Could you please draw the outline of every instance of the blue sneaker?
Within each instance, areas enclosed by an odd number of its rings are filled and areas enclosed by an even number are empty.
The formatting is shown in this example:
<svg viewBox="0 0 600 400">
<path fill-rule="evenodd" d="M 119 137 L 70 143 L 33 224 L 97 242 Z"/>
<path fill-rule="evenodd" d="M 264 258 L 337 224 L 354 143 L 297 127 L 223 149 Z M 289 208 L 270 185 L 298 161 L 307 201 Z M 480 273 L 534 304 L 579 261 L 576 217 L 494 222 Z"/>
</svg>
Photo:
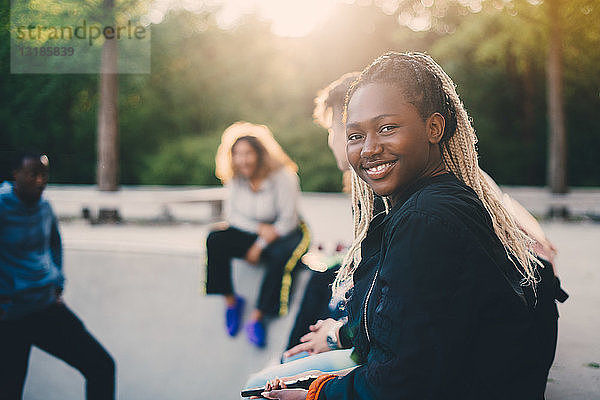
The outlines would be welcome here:
<svg viewBox="0 0 600 400">
<path fill-rule="evenodd" d="M 261 321 L 252 321 L 247 324 L 245 328 L 249 341 L 256 346 L 261 348 L 265 346 L 265 335 L 266 337 L 264 326 Z"/>
<path fill-rule="evenodd" d="M 236 295 L 236 304 L 231 307 L 227 307 L 226 312 L 226 326 L 228 334 L 232 337 L 236 335 L 239 329 L 244 309 L 245 301 L 242 297 Z"/>
</svg>

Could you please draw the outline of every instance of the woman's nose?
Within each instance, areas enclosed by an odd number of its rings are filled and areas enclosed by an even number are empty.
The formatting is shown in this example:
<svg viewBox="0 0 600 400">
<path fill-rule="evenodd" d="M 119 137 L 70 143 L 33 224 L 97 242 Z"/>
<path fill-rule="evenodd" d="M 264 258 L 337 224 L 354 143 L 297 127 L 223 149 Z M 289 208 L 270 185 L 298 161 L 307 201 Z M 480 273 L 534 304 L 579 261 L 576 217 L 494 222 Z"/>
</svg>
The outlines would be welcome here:
<svg viewBox="0 0 600 400">
<path fill-rule="evenodd" d="M 367 134 L 363 143 L 363 146 L 361 150 L 361 157 L 365 158 L 369 158 L 380 153 L 382 148 L 381 144 L 377 135 Z"/>
</svg>

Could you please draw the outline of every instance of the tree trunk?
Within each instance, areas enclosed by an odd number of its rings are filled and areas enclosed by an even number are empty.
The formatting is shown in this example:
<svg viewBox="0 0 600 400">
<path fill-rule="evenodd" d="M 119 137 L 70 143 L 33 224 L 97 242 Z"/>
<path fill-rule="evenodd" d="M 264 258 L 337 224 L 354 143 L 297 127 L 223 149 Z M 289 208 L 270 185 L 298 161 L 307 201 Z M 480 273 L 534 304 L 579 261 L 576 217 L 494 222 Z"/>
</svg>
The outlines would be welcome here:
<svg viewBox="0 0 600 400">
<path fill-rule="evenodd" d="M 523 129 L 522 134 L 525 141 L 528 146 L 532 145 L 535 139 L 535 117 L 536 119 L 535 100 L 536 90 L 534 78 L 533 63 L 529 56 L 525 61 L 522 83 L 522 97 L 521 102 L 523 123 L 522 128 Z"/>
<path fill-rule="evenodd" d="M 118 106 L 117 108 L 118 96 L 117 51 L 117 39 L 106 39 L 103 45 L 101 59 L 101 69 L 99 82 L 100 90 L 98 119 L 97 144 L 98 157 L 97 164 L 97 184 L 100 191 L 116 191 L 119 187 L 118 179 L 119 171 Z M 105 0 L 104 4 L 105 10 L 110 20 L 114 21 L 114 0 Z"/>
<path fill-rule="evenodd" d="M 566 151 L 567 147 L 566 138 L 565 117 L 563 97 L 562 54 L 562 33 L 560 23 L 560 0 L 546 0 L 550 26 L 549 45 L 547 63 L 547 109 L 549 125 L 549 137 L 547 177 L 552 193 L 567 193 L 567 160 Z"/>
</svg>

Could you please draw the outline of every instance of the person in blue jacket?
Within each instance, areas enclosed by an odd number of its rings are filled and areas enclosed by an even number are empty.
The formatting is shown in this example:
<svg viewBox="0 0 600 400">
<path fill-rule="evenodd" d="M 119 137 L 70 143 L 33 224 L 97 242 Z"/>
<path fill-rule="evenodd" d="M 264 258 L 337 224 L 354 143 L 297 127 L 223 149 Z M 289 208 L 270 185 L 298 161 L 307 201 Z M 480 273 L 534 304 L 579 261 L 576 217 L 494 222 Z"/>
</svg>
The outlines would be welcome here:
<svg viewBox="0 0 600 400">
<path fill-rule="evenodd" d="M 13 181 L 5 181 L 0 187 L 0 400 L 17 400 L 22 398 L 31 347 L 35 346 L 62 360 L 80 371 L 86 379 L 87 400 L 104 400 L 115 399 L 115 364 L 112 358 L 102 346 L 86 329 L 84 325 L 65 303 L 62 297 L 65 279 L 63 272 L 62 248 L 57 219 L 48 201 L 41 197 L 47 184 L 50 161 L 46 155 L 35 152 L 23 152 L 16 157 L 11 167 Z"/>
<path fill-rule="evenodd" d="M 348 399 L 543 399 L 548 372 L 554 356 L 548 349 L 556 340 L 556 295 L 558 283 L 553 277 L 551 265 L 535 258 L 533 240 L 522 231 L 478 166 L 475 133 L 452 81 L 434 60 L 421 53 L 391 53 L 378 58 L 362 72 L 346 96 L 346 150 L 349 163 L 353 170 L 353 210 L 355 214 L 355 238 L 334 283 L 334 293 L 346 293 L 349 328 L 357 367 L 331 373 L 307 372 L 319 376 L 307 389 L 285 389 L 285 378 L 267 382 L 264 397 L 283 400 Z M 374 195 L 384 198 L 388 206 L 387 213 L 373 214 Z"/>
</svg>

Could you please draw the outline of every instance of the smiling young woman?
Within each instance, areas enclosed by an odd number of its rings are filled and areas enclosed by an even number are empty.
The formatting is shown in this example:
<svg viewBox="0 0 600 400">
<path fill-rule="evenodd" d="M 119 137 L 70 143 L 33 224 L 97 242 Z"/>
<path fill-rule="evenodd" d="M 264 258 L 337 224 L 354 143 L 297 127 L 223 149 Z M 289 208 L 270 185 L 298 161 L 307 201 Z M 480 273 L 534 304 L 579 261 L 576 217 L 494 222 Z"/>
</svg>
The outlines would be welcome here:
<svg viewBox="0 0 600 400">
<path fill-rule="evenodd" d="M 349 287 L 347 308 L 357 356 L 361 365 L 344 377 L 326 382 L 319 398 L 335 399 L 358 398 L 450 398 L 473 399 L 488 397 L 523 399 L 543 398 L 547 374 L 553 358 L 556 339 L 556 309 L 553 293 L 554 282 L 551 267 L 543 268 L 532 252 L 531 241 L 518 227 L 484 177 L 477 163 L 474 131 L 450 79 L 430 57 L 417 53 L 388 53 L 366 68 L 348 93 L 346 103 L 347 157 L 354 172 L 353 197 L 355 217 L 355 240 L 334 285 L 336 289 L 344 291 Z M 373 194 L 385 197 L 391 208 L 387 214 L 373 215 Z"/>
<path fill-rule="evenodd" d="M 380 57 L 364 70 L 346 95 L 347 157 L 353 172 L 353 200 L 355 239 L 334 282 L 334 291 L 345 294 L 349 330 L 358 367 L 315 380 L 307 392 L 275 390 L 265 397 L 284 399 L 451 399 L 472 400 L 484 398 L 505 399 L 543 399 L 548 372 L 554 356 L 557 326 L 554 276 L 550 265 L 535 258 L 529 237 L 521 230 L 485 178 L 477 163 L 476 136 L 451 80 L 430 57 L 417 53 L 389 53 Z M 374 194 L 384 197 L 389 205 L 386 212 L 374 213 Z"/>
</svg>

